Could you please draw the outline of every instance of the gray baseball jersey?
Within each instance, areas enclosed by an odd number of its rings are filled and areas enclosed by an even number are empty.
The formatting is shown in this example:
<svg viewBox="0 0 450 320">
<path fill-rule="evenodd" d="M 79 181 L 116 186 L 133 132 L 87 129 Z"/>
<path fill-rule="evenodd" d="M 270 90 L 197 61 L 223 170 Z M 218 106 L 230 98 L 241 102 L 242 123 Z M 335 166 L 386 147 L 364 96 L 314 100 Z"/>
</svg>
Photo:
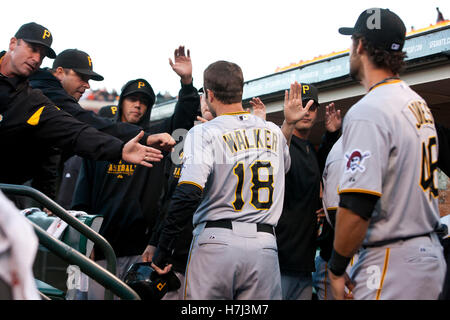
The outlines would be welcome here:
<svg viewBox="0 0 450 320">
<path fill-rule="evenodd" d="M 406 84 L 400 80 L 394 80 L 377 86 L 350 109 L 345 117 L 343 125 L 343 149 L 346 161 L 339 188 L 339 194 L 350 192 L 373 194 L 381 197 L 375 207 L 363 244 L 367 245 L 382 241 L 431 233 L 439 222 L 437 179 L 438 140 L 433 117 L 425 101 Z"/>
<path fill-rule="evenodd" d="M 345 166 L 345 159 L 343 154 L 342 145 L 342 137 L 340 137 L 333 146 L 328 155 L 326 161 L 324 169 L 322 178 L 323 184 L 323 194 L 322 196 L 324 208 L 327 210 L 337 210 L 339 203 L 339 199 L 338 188 L 342 172 Z"/>
<path fill-rule="evenodd" d="M 194 214 L 193 225 L 208 221 L 228 219 L 241 222 L 262 223 L 275 226 L 282 212 L 284 192 L 285 174 L 290 166 L 289 149 L 280 128 L 273 123 L 265 121 L 246 112 L 240 112 L 231 114 L 225 114 L 206 123 L 193 127 L 187 135 L 184 147 L 184 161 L 183 168 L 179 183 L 190 183 L 198 186 L 203 189 L 203 200 Z"/>
</svg>

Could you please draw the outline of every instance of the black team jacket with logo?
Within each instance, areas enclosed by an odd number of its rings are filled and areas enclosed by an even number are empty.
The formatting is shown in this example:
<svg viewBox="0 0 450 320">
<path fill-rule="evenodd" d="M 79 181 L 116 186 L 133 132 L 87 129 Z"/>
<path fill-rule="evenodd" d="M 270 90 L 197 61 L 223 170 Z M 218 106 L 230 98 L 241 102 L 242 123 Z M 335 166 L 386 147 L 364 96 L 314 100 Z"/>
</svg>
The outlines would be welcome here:
<svg viewBox="0 0 450 320">
<path fill-rule="evenodd" d="M 17 77 L 6 77 L 0 74 L 0 148 L 2 152 L 0 159 L 0 183 L 21 184 L 33 178 L 39 174 L 41 165 L 53 148 L 57 147 L 70 153 L 93 159 L 115 161 L 120 160 L 124 143 L 120 140 L 97 130 L 77 120 L 67 113 L 61 110 L 38 90 L 30 88 L 27 78 Z M 1 52 L 0 59 L 4 56 L 5 52 Z"/>
<path fill-rule="evenodd" d="M 285 193 L 283 211 L 276 228 L 279 261 L 281 273 L 289 275 L 295 275 L 301 272 L 311 272 L 315 270 L 314 260 L 317 247 L 317 218 L 316 211 L 323 206 L 320 201 L 320 186 L 321 176 L 327 155 L 339 137 L 340 131 L 333 133 L 326 133 L 323 138 L 322 143 L 317 153 L 309 141 L 292 136 L 290 147 L 291 165 L 285 179 Z"/>
<path fill-rule="evenodd" d="M 142 254 L 150 238 L 155 222 L 158 210 L 158 202 L 165 183 L 164 169 L 167 161 L 171 161 L 170 156 L 166 156 L 164 160 L 155 164 L 153 168 L 148 168 L 123 162 L 116 164 L 105 162 L 84 160 L 78 180 L 72 204 L 73 209 L 86 211 L 91 214 L 99 214 L 105 217 L 99 233 L 104 236 L 114 249 L 117 257 L 138 255 Z M 151 108 L 141 119 L 139 125 L 153 133 L 164 132 L 171 133 L 178 128 L 190 129 L 192 127 L 199 108 L 199 97 L 197 91 L 192 85 L 183 85 L 179 93 L 179 99 L 172 117 L 154 126 L 149 123 Z M 95 248 L 95 260 L 105 259 L 102 252 Z M 120 121 L 121 110 L 120 105 L 116 120 Z"/>
</svg>

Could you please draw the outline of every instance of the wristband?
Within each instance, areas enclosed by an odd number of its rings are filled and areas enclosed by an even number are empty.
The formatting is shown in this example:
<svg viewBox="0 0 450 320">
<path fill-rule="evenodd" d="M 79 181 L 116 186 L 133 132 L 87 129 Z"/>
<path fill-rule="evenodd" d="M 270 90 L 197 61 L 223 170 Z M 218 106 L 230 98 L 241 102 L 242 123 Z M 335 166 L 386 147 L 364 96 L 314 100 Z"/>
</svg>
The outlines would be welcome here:
<svg viewBox="0 0 450 320">
<path fill-rule="evenodd" d="M 336 252 L 334 248 L 333 249 L 330 259 L 328 263 L 328 267 L 332 273 L 336 275 L 337 276 L 342 276 L 345 272 L 348 265 L 351 260 L 351 257 L 345 257 Z"/>
</svg>

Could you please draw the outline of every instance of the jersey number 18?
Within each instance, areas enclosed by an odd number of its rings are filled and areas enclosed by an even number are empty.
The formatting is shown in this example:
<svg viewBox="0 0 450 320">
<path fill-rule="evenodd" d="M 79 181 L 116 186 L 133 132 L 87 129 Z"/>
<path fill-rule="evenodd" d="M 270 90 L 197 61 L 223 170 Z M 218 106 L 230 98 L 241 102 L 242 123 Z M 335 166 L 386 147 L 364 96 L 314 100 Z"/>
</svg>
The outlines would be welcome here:
<svg viewBox="0 0 450 320">
<path fill-rule="evenodd" d="M 251 198 L 250 202 L 255 209 L 262 210 L 269 209 L 273 202 L 273 190 L 274 192 L 273 184 L 273 168 L 270 161 L 266 161 L 256 160 L 250 165 L 252 186 L 250 188 L 251 194 Z M 233 169 L 233 173 L 237 176 L 238 179 L 235 192 L 235 200 L 232 204 L 235 210 L 238 211 L 242 210 L 245 203 L 243 199 L 243 189 L 245 176 L 244 163 L 239 161 Z M 262 203 L 259 199 L 259 193 L 260 189 L 268 189 L 268 200 Z M 268 170 L 268 176 L 267 180 L 261 180 L 259 170 L 264 168 Z"/>
</svg>

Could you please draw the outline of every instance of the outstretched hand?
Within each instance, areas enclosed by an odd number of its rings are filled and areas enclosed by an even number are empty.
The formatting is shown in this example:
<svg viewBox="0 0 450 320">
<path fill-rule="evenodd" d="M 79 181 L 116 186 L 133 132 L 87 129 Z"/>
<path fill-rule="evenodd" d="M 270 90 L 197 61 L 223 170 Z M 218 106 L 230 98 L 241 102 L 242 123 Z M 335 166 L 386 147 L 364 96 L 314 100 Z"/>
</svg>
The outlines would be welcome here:
<svg viewBox="0 0 450 320">
<path fill-rule="evenodd" d="M 253 113 L 254 115 L 259 117 L 264 120 L 266 120 L 266 107 L 259 97 L 254 97 L 249 102 L 251 105 L 253 109 Z"/>
<path fill-rule="evenodd" d="M 174 63 L 170 57 L 169 59 L 169 63 L 172 68 L 180 77 L 183 84 L 190 84 L 192 81 L 192 64 L 190 56 L 190 51 L 191 50 L 187 49 L 187 56 L 185 53 L 185 46 L 179 46 L 174 52 Z"/>
<path fill-rule="evenodd" d="M 337 110 L 336 111 L 334 102 L 333 102 L 326 106 L 325 120 L 325 124 L 326 130 L 330 132 L 334 132 L 340 129 L 342 124 L 341 110 Z"/>
<path fill-rule="evenodd" d="M 176 143 L 175 141 L 170 134 L 166 133 L 158 133 L 160 134 L 156 134 L 150 135 L 147 139 L 147 145 L 158 149 L 163 151 L 167 151 L 171 152 Z"/>
<path fill-rule="evenodd" d="M 302 119 L 303 119 L 306 114 L 314 102 L 313 100 L 309 100 L 305 107 L 303 107 L 302 98 L 302 86 L 297 82 L 291 84 L 289 93 L 287 89 L 285 92 L 284 107 L 284 112 L 285 120 L 288 125 L 293 125 Z"/>
<path fill-rule="evenodd" d="M 145 146 L 139 143 L 140 139 L 144 136 L 144 131 L 141 131 L 136 137 L 127 142 L 124 146 L 122 150 L 122 159 L 128 163 L 139 164 L 148 167 L 154 167 L 150 162 L 159 162 L 163 157 L 163 156 L 160 150 L 150 147 Z"/>
</svg>

